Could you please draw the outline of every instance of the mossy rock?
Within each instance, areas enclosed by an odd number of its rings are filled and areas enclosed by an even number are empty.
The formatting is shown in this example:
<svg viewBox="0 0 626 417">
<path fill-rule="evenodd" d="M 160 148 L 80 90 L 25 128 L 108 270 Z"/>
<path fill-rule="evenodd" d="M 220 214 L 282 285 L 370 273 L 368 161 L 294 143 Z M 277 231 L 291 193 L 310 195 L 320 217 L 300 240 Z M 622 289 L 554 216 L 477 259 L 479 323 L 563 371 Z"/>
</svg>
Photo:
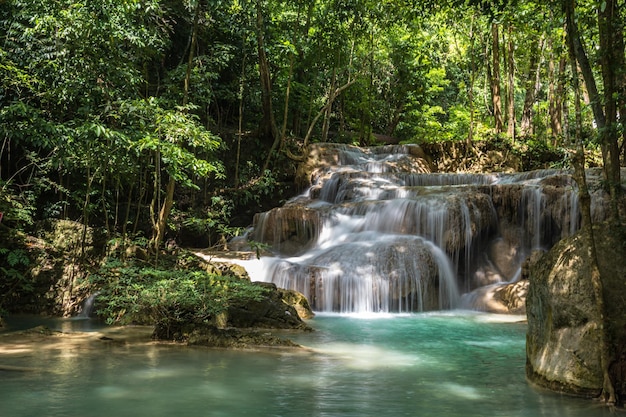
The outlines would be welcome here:
<svg viewBox="0 0 626 417">
<path fill-rule="evenodd" d="M 189 336 L 186 343 L 193 346 L 203 346 L 217 348 L 225 348 L 246 349 L 264 347 L 283 347 L 296 348 L 301 346 L 288 339 L 275 336 L 269 332 L 256 330 L 245 330 L 233 328 L 221 329 L 211 326 L 206 326 L 195 329 Z"/>
<path fill-rule="evenodd" d="M 315 315 L 311 309 L 310 304 L 308 300 L 303 294 L 299 292 L 294 290 L 284 289 L 278 289 L 281 295 L 283 301 L 288 305 L 293 306 L 300 318 L 305 320 L 312 319 Z"/>
<path fill-rule="evenodd" d="M 290 305 L 283 300 L 283 294 L 274 284 L 270 283 L 254 282 L 253 285 L 258 285 L 264 287 L 268 290 L 268 296 L 258 301 L 253 301 L 232 305 L 227 310 L 227 325 L 232 327 L 243 328 L 264 328 L 287 329 L 312 330 L 300 317 L 294 306 Z"/>
</svg>

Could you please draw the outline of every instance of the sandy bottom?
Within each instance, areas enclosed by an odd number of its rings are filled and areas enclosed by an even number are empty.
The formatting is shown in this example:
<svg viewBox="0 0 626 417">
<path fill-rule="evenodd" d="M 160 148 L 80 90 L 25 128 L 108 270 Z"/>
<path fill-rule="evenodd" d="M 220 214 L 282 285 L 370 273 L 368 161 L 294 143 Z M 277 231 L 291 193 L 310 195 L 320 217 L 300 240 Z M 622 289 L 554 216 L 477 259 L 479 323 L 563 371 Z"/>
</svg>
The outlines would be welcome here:
<svg viewBox="0 0 626 417">
<path fill-rule="evenodd" d="M 133 326 L 113 327 L 91 332 L 74 332 L 68 333 L 50 330 L 42 325 L 29 330 L 0 334 L 0 371 L 39 371 L 41 369 L 10 365 L 17 359 L 21 362 L 30 356 L 40 355 L 45 352 L 79 350 L 86 351 L 108 348 L 114 345 L 131 345 L 135 346 L 146 345 L 165 344 L 169 342 L 153 341 L 151 337 L 154 329 L 152 326 Z"/>
</svg>

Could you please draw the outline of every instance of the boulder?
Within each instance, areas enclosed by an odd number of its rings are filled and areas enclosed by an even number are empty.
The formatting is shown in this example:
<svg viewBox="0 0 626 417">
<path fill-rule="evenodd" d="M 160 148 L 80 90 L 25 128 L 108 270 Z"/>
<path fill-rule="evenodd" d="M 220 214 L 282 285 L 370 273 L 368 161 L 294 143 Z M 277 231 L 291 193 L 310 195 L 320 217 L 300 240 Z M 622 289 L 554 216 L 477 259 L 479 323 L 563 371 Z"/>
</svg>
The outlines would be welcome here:
<svg viewBox="0 0 626 417">
<path fill-rule="evenodd" d="M 308 300 L 302 293 L 292 290 L 279 288 L 278 290 L 281 295 L 283 301 L 288 305 L 292 306 L 296 311 L 301 319 L 312 319 L 315 315 L 311 309 L 310 304 Z"/>
<path fill-rule="evenodd" d="M 521 280 L 513 283 L 501 283 L 493 284 L 481 287 L 467 294 L 463 295 L 461 302 L 462 307 L 464 308 L 488 312 L 498 314 L 507 314 L 522 315 L 526 314 L 526 296 L 529 283 L 527 280 Z"/>
<path fill-rule="evenodd" d="M 29 265 L 22 278 L 30 290 L 17 292 L 8 300 L 9 304 L 7 308 L 12 313 L 42 314 L 67 317 L 77 314 L 80 310 L 82 302 L 92 291 L 86 280 L 90 265 L 96 263 L 102 255 L 105 241 L 101 233 L 96 230 L 68 220 L 48 220 L 37 224 L 37 237 L 16 235 L 11 248 L 22 248 L 28 253 Z"/>
<path fill-rule="evenodd" d="M 283 300 L 283 292 L 278 290 L 276 286 L 271 283 L 256 282 L 252 284 L 263 286 L 269 289 L 269 295 L 261 300 L 232 305 L 227 310 L 225 323 L 227 327 L 248 328 L 263 328 L 286 329 L 311 330 L 310 328 L 300 317 L 294 306 L 290 305 Z"/>
<path fill-rule="evenodd" d="M 527 342 L 527 361 L 526 370 L 528 379 L 539 386 L 560 392 L 587 397 L 597 397 L 602 389 L 602 370 L 600 364 L 600 333 L 601 323 L 590 278 L 591 272 L 587 253 L 584 248 L 579 234 L 560 242 L 530 267 L 529 286 L 526 305 L 528 321 Z M 607 310 L 608 334 L 611 345 L 612 363 L 610 369 L 619 396 L 626 392 L 624 381 L 626 334 L 626 322 L 623 301 L 626 294 L 626 261 L 623 256 L 626 246 L 623 232 L 606 226 L 595 230 L 597 249 L 604 290 L 604 297 Z"/>
</svg>

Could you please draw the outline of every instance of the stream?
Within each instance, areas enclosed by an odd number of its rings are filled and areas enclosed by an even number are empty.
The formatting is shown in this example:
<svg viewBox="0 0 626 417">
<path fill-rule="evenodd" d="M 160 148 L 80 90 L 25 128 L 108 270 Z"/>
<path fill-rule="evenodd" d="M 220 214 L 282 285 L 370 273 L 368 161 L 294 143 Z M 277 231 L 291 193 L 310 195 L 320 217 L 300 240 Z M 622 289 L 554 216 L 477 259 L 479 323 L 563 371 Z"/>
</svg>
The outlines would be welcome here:
<svg viewBox="0 0 626 417">
<path fill-rule="evenodd" d="M 409 314 L 320 314 L 308 323 L 317 330 L 312 333 L 291 333 L 287 336 L 310 348 L 302 351 L 285 350 L 233 351 L 166 345 L 105 345 L 97 349 L 76 348 L 9 355 L 0 348 L 0 364 L 35 368 L 32 372 L 0 372 L 0 417 L 65 417 L 88 416 L 99 417 L 216 416 L 355 416 L 426 416 L 589 417 L 609 415 L 609 410 L 594 402 L 535 390 L 524 378 L 526 326 L 522 316 L 508 316 L 466 311 L 446 311 Z M 68 331 L 75 325 L 81 331 L 89 331 L 89 326 L 83 321 L 57 320 L 46 325 Z"/>
</svg>

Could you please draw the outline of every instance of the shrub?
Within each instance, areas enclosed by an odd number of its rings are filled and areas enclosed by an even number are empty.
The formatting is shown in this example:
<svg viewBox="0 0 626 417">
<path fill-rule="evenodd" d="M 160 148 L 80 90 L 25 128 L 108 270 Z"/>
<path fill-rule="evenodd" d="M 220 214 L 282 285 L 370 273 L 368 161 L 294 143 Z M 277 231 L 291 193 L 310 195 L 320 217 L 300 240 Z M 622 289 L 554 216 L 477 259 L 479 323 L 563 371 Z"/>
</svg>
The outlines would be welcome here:
<svg viewBox="0 0 626 417">
<path fill-rule="evenodd" d="M 266 289 L 234 276 L 213 274 L 199 270 L 190 270 L 170 269 L 166 266 L 158 267 L 138 264 L 134 262 L 124 263 L 116 259 L 109 259 L 98 272 L 90 277 L 91 283 L 100 291 L 96 302 L 96 314 L 110 324 L 147 324 L 157 326 L 156 333 L 163 337 L 174 338 L 186 328 L 212 324 L 218 316 L 234 303 L 259 301 L 266 296 Z"/>
</svg>

